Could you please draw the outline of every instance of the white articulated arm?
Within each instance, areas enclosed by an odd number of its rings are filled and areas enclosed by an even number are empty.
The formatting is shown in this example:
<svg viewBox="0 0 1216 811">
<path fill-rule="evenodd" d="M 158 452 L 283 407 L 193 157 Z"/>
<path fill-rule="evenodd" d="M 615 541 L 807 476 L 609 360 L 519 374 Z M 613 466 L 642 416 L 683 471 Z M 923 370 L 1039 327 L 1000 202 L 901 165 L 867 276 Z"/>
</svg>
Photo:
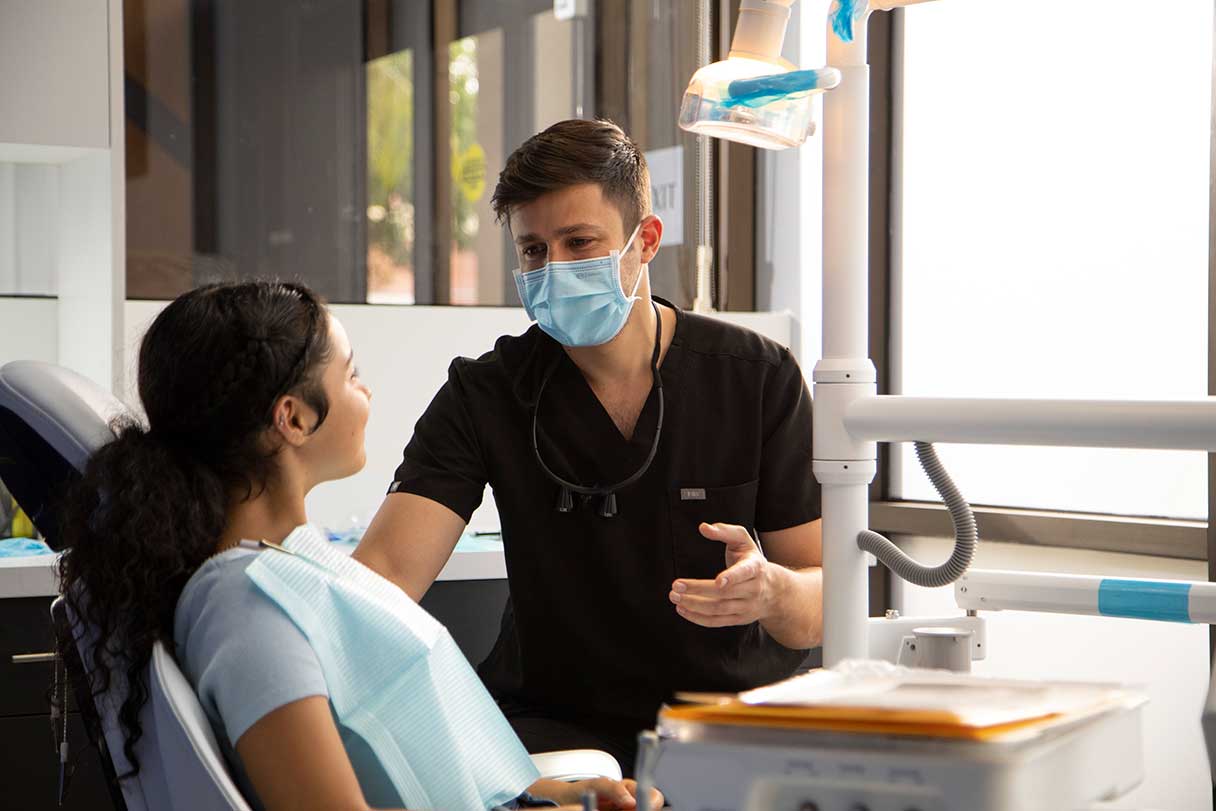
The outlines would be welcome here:
<svg viewBox="0 0 1216 811">
<path fill-rule="evenodd" d="M 739 15 L 731 45 L 730 56 L 769 60 L 780 60 L 783 41 L 791 13 L 792 0 L 742 0 Z"/>
</svg>

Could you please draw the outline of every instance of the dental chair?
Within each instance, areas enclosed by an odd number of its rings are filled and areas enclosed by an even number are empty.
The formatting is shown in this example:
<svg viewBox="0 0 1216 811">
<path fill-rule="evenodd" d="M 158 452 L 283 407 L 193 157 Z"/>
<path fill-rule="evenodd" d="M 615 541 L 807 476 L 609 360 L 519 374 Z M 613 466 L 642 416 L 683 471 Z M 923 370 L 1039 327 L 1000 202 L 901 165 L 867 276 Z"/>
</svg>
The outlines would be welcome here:
<svg viewBox="0 0 1216 811">
<path fill-rule="evenodd" d="M 90 660 L 95 639 L 89 628 L 78 622 L 61 596 L 51 605 L 52 622 L 59 640 L 70 640 L 64 662 L 90 739 L 99 753 L 115 811 L 199 811 L 216 809 L 247 811 L 250 807 L 230 776 L 207 717 L 192 687 L 163 643 L 156 644 L 148 672 L 149 700 L 140 714 L 144 734 L 134 749 L 142 767 L 136 776 L 117 779 L 130 771 L 117 714 L 125 693 L 125 685 L 113 682 L 107 692 L 94 694 L 81 663 Z M 96 384 L 69 370 L 46 363 L 19 360 L 0 367 L 0 476 L 53 549 L 64 549 L 56 501 L 82 469 L 93 451 L 112 439 L 111 421 L 129 413 L 123 404 Z M 609 754 L 591 749 L 535 755 L 533 759 L 544 778 L 574 780 L 602 776 L 621 779 L 620 765 Z"/>
</svg>

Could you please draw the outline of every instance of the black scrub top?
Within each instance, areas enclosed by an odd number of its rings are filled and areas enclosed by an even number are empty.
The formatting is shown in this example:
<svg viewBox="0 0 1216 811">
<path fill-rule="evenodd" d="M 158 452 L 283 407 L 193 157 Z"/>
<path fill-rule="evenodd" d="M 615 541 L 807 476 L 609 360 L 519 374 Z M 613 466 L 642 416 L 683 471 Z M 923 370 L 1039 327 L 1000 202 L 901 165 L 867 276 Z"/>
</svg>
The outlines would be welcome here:
<svg viewBox="0 0 1216 811">
<path fill-rule="evenodd" d="M 530 444 L 532 417 L 543 374 L 556 365 L 540 404 L 539 443 L 544 460 L 557 475 L 581 485 L 609 485 L 626 479 L 640 467 L 651 447 L 658 421 L 658 393 L 653 388 L 630 441 L 624 438 L 564 349 L 534 325 L 522 336 L 504 336 L 482 358 L 453 360 L 448 378 L 416 426 L 390 491 L 414 493 L 443 504 L 468 521 L 490 484 L 500 516 L 510 594 L 498 642 L 478 672 L 498 700 L 546 708 L 555 716 L 595 716 L 652 725 L 658 707 L 676 691 L 737 691 L 790 676 L 807 653 L 781 646 L 758 624 L 706 629 L 681 618 L 667 597 L 675 578 L 712 579 L 725 568 L 724 545 L 699 535 L 701 521 L 735 523 L 761 531 L 779 530 L 813 521 L 820 516 L 819 488 L 812 474 L 812 402 L 799 367 L 788 350 L 751 330 L 677 309 L 675 334 L 660 369 L 666 410 L 657 454 L 648 472 L 636 484 L 617 493 L 618 514 L 610 519 L 598 515 L 599 498 L 576 499 L 573 513 L 556 511 L 560 488 L 542 473 Z"/>
</svg>

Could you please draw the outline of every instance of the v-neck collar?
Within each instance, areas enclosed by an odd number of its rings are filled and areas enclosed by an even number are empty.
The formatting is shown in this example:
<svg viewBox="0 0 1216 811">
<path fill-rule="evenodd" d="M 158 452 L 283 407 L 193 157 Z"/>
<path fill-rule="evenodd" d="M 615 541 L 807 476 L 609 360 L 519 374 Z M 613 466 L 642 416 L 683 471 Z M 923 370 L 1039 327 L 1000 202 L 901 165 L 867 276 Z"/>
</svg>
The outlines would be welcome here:
<svg viewBox="0 0 1216 811">
<path fill-rule="evenodd" d="M 514 380 L 513 389 L 515 396 L 525 407 L 534 408 L 542 383 L 550 369 L 554 368 L 554 378 L 572 370 L 580 376 L 592 396 L 594 394 L 581 371 L 559 343 L 534 324 L 529 330 L 536 333 L 530 349 L 514 364 L 505 359 L 509 374 Z M 654 301 L 671 309 L 675 314 L 675 321 L 672 332 L 672 340 L 660 361 L 659 371 L 665 388 L 674 386 L 678 381 L 683 355 L 683 336 L 685 315 L 681 309 L 664 298 L 652 295 Z"/>
<path fill-rule="evenodd" d="M 571 480 L 588 486 L 600 486 L 624 478 L 638 468 L 650 450 L 658 425 L 658 389 L 652 386 L 640 413 L 632 437 L 627 441 L 577 365 L 558 344 L 546 335 L 541 335 L 551 351 L 535 352 L 534 361 L 557 364 L 539 407 L 538 439 L 545 448 L 546 458 L 562 468 Z M 671 341 L 659 367 L 665 401 L 666 422 L 671 418 L 684 354 L 681 331 L 682 311 L 663 299 L 654 296 L 657 303 L 671 307 L 676 315 Z M 537 388 L 528 385 L 532 409 L 537 407 L 535 396 L 544 373 L 528 375 Z M 663 427 L 664 433 L 672 428 L 669 423 Z"/>
</svg>

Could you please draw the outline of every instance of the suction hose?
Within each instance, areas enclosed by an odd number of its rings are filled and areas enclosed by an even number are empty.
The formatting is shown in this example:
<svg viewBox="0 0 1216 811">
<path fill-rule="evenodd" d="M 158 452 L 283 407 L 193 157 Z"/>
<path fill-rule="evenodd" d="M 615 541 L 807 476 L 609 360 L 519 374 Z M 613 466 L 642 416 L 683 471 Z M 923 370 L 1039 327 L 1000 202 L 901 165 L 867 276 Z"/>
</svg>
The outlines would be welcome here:
<svg viewBox="0 0 1216 811">
<path fill-rule="evenodd" d="M 973 512 L 952 481 L 939 460 L 932 444 L 924 442 L 914 443 L 918 459 L 950 513 L 955 531 L 955 547 L 948 560 L 936 567 L 926 566 L 914 560 L 881 534 L 865 529 L 858 536 L 858 548 L 872 554 L 900 578 L 915 585 L 925 587 L 941 587 L 956 581 L 966 572 L 972 560 L 978 541 L 977 528 Z"/>
</svg>

